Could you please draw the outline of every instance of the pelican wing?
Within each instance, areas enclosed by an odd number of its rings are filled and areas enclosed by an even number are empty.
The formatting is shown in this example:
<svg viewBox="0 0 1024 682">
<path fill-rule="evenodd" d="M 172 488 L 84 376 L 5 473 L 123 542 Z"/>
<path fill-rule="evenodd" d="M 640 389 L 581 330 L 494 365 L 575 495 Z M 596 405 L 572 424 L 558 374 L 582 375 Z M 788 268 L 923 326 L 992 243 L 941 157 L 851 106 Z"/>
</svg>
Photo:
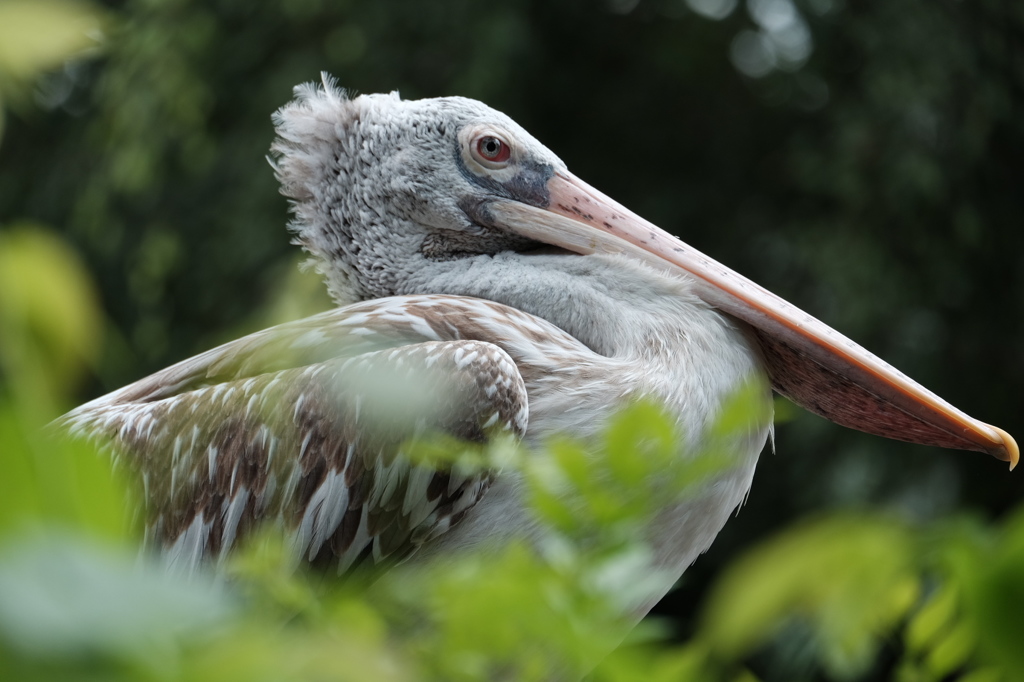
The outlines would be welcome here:
<svg viewBox="0 0 1024 682">
<path fill-rule="evenodd" d="M 524 436 L 527 423 L 527 394 L 520 371 L 506 352 L 488 341 L 462 339 L 450 322 L 425 314 L 435 306 L 384 300 L 343 309 L 254 334 L 185 361 L 69 413 L 58 423 L 71 432 L 97 440 L 144 482 L 148 518 L 147 541 L 164 548 L 169 562 L 191 569 L 206 557 L 220 558 L 262 519 L 276 520 L 289 530 L 299 556 L 344 570 L 356 562 L 400 559 L 460 521 L 488 490 L 493 471 L 460 471 L 409 462 L 402 449 L 410 440 L 433 431 L 480 443 L 496 430 Z"/>
</svg>

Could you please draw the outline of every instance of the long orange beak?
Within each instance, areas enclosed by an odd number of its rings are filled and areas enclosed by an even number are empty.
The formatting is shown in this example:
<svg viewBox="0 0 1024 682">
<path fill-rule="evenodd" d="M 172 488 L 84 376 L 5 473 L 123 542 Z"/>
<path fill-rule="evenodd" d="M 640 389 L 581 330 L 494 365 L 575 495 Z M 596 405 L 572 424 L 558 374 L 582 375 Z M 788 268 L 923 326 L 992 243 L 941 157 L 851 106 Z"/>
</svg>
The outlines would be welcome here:
<svg viewBox="0 0 1024 682">
<path fill-rule="evenodd" d="M 567 172 L 556 173 L 547 184 L 551 202 L 545 209 L 505 200 L 494 201 L 488 206 L 495 221 L 528 238 L 582 254 L 605 253 L 627 254 L 661 270 L 687 275 L 693 280 L 696 294 L 709 304 L 749 324 L 760 342 L 774 388 L 805 408 L 839 424 L 889 438 L 928 445 L 985 452 L 1016 467 L 1020 452 L 1014 439 L 1003 430 L 971 418 L 846 337 L 748 279 L 680 241 Z"/>
</svg>

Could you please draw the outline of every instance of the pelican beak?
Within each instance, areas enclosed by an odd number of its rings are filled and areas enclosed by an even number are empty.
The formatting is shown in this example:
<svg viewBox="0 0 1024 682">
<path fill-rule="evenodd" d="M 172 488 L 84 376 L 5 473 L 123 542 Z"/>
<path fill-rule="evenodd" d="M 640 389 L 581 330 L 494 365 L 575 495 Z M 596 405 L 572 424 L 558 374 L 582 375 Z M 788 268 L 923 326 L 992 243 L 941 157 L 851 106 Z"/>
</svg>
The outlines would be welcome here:
<svg viewBox="0 0 1024 682">
<path fill-rule="evenodd" d="M 547 183 L 549 202 L 545 208 L 507 200 L 492 201 L 488 208 L 495 222 L 526 237 L 582 254 L 627 254 L 661 270 L 691 278 L 695 293 L 710 305 L 747 323 L 760 343 L 774 389 L 805 408 L 839 424 L 888 438 L 942 447 L 985 452 L 1015 467 L 1020 454 L 1014 439 L 1003 430 L 971 418 L 832 328 L 650 223 L 566 171 L 556 172 Z"/>
</svg>

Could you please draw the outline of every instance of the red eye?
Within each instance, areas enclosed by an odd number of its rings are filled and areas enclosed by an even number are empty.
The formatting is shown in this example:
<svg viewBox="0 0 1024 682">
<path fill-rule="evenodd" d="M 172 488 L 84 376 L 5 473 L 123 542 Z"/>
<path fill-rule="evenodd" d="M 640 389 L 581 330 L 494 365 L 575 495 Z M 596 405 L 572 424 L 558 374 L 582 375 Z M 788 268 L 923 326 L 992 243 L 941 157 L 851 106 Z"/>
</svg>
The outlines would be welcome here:
<svg viewBox="0 0 1024 682">
<path fill-rule="evenodd" d="M 476 145 L 477 151 L 481 157 L 489 161 L 498 163 L 506 161 L 510 158 L 511 151 L 509 145 L 498 138 L 493 136 L 484 136 L 477 141 Z"/>
</svg>

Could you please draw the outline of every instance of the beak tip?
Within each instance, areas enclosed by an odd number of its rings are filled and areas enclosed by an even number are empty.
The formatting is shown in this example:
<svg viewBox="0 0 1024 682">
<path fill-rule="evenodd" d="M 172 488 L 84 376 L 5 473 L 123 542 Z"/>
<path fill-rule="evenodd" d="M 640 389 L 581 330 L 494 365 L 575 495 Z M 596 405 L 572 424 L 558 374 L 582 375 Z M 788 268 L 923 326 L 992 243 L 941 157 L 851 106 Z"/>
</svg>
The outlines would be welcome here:
<svg viewBox="0 0 1024 682">
<path fill-rule="evenodd" d="M 1007 432 L 993 425 L 992 429 L 999 438 L 999 443 L 993 454 L 998 458 L 1009 463 L 1009 467 L 1011 471 L 1017 466 L 1019 459 L 1019 448 L 1014 438 Z"/>
</svg>

